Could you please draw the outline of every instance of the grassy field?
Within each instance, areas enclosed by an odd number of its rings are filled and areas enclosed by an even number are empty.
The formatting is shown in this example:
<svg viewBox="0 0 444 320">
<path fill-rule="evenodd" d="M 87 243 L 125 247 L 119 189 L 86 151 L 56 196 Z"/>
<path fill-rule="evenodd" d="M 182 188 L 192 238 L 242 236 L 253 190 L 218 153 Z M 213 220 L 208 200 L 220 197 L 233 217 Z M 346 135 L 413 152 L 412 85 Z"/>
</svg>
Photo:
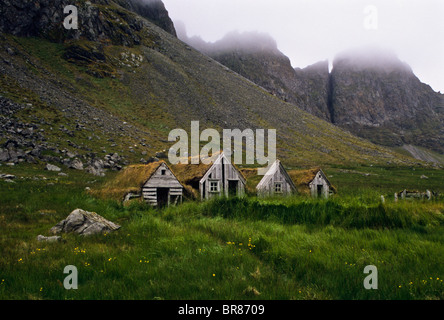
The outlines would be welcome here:
<svg viewBox="0 0 444 320">
<path fill-rule="evenodd" d="M 163 210 L 156 210 L 140 203 L 123 206 L 116 202 L 94 199 L 84 188 L 97 188 L 114 174 L 98 178 L 79 171 L 67 171 L 68 177 L 61 177 L 36 165 L 20 165 L 13 167 L 0 166 L 0 172 L 16 175 L 15 183 L 0 181 L 0 299 L 310 299 L 444 299 L 444 200 L 440 198 L 429 201 L 393 201 L 393 193 L 406 188 L 444 192 L 444 171 L 423 168 L 339 167 L 326 168 L 325 172 L 338 189 L 338 194 L 328 200 L 318 200 L 301 197 L 262 199 L 219 199 L 205 203 L 191 202 Z M 49 229 L 77 208 L 93 211 L 121 225 L 121 229 L 114 233 L 86 238 L 65 234 L 63 243 L 45 243 L 36 241 L 37 234 L 49 235 Z M 76 266 L 79 273 L 78 290 L 64 290 L 64 268 L 67 264 Z M 362 284 L 366 275 L 362 272 L 367 264 L 378 267 L 378 290 L 366 290 Z M 385 203 L 381 203 L 380 194 L 386 197 Z"/>
</svg>

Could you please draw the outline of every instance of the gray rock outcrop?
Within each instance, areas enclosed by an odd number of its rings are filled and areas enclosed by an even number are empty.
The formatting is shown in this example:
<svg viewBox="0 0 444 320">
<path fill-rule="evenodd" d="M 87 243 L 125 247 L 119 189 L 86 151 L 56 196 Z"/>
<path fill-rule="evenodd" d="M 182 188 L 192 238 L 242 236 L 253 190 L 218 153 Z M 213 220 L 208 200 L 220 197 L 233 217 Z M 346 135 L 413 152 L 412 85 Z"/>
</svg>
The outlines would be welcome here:
<svg viewBox="0 0 444 320">
<path fill-rule="evenodd" d="M 331 93 L 332 119 L 335 124 L 377 144 L 392 146 L 414 145 L 427 148 L 444 154 L 444 147 L 442 143 L 444 136 L 444 95 L 434 91 L 430 86 L 421 82 L 406 63 L 402 62 L 393 52 L 376 48 L 366 48 L 366 50 L 353 50 L 344 52 L 337 55 L 334 61 L 331 76 Z"/>
<path fill-rule="evenodd" d="M 115 2 L 125 8 L 134 12 L 147 19 L 171 34 L 176 36 L 176 32 L 174 24 L 170 17 L 168 12 L 164 4 L 161 0 L 115 0 Z"/>
<path fill-rule="evenodd" d="M 87 172 L 96 176 L 105 176 L 104 167 L 104 161 L 103 161 L 100 159 L 96 159 L 92 161 L 91 162 L 91 163 L 86 169 Z"/>
<path fill-rule="evenodd" d="M 120 20 L 107 11 L 101 11 L 102 6 L 113 4 L 107 0 L 92 0 L 81 3 L 77 3 L 79 24 L 82 28 L 67 30 L 63 29 L 63 22 L 66 16 L 63 10 L 66 6 L 74 4 L 68 0 L 5 0 L 0 3 L 0 30 L 5 33 L 10 33 L 17 36 L 34 36 L 45 37 L 58 42 L 68 39 L 74 39 L 85 38 L 91 41 L 110 40 L 115 44 L 124 45 L 134 45 L 140 44 L 141 38 L 136 33 L 142 29 L 143 21 L 130 15 L 125 16 L 125 21 Z M 176 35 L 173 23 L 161 0 L 116 0 L 113 2 L 128 10 L 139 14 L 170 33 Z M 114 28 L 112 18 L 121 24 L 122 28 Z"/>
<path fill-rule="evenodd" d="M 62 171 L 60 170 L 62 169 L 54 165 L 48 163 L 45 168 L 45 170 L 58 172 Z"/>
<path fill-rule="evenodd" d="M 80 159 L 75 159 L 70 163 L 69 167 L 73 169 L 79 170 L 83 170 L 83 165 L 82 161 L 78 160 Z"/>
<path fill-rule="evenodd" d="M 103 233 L 110 232 L 120 229 L 120 226 L 114 223 L 107 220 L 94 212 L 90 212 L 80 209 L 76 209 L 69 214 L 67 218 L 61 221 L 50 230 L 51 234 L 68 233 L 74 233 L 85 236 L 90 235 Z"/>
</svg>

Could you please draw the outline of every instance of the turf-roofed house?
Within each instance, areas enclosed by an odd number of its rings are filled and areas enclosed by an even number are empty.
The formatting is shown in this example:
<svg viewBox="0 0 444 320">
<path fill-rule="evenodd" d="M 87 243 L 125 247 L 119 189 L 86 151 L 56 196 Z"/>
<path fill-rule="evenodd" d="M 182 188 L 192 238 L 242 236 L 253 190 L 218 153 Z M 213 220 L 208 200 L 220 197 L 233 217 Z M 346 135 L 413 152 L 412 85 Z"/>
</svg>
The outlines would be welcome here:
<svg viewBox="0 0 444 320">
<path fill-rule="evenodd" d="M 130 165 L 120 172 L 113 180 L 108 182 L 102 189 L 93 192 L 99 196 L 119 200 L 128 201 L 134 198 L 141 198 L 152 206 L 163 207 L 182 203 L 183 199 L 184 187 L 179 181 L 165 161 L 158 161 L 143 165 Z"/>
<path fill-rule="evenodd" d="M 154 206 L 164 207 L 172 204 L 175 205 L 181 203 L 183 199 L 183 187 L 182 185 L 171 170 L 166 163 L 162 161 L 149 177 L 144 184 L 142 188 L 142 193 L 144 200 Z"/>
<path fill-rule="evenodd" d="M 289 176 L 291 177 L 299 193 L 303 193 L 311 195 L 313 197 L 320 197 L 327 198 L 332 194 L 336 193 L 336 188 L 332 185 L 323 171 L 319 168 L 311 168 L 313 169 L 301 170 L 292 170 L 288 171 Z"/>
<path fill-rule="evenodd" d="M 258 197 L 259 196 L 288 195 L 294 194 L 297 190 L 295 185 L 280 161 L 281 160 L 276 160 L 270 167 L 266 173 L 256 187 Z"/>
<path fill-rule="evenodd" d="M 246 179 L 239 170 L 222 151 L 215 156 L 215 160 L 211 163 L 207 164 L 202 162 L 198 164 L 178 164 L 170 166 L 174 173 L 184 186 L 188 194 L 191 194 L 194 198 L 204 200 L 219 196 L 234 197 L 242 197 L 245 193 Z"/>
</svg>

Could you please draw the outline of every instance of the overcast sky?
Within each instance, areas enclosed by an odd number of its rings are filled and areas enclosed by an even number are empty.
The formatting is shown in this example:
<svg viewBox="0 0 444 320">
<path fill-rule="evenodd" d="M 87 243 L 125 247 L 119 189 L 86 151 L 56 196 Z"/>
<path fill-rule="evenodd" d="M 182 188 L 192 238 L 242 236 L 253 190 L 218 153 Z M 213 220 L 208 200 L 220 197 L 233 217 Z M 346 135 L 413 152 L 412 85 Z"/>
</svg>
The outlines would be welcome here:
<svg viewBox="0 0 444 320">
<path fill-rule="evenodd" d="M 336 54 L 344 50 L 363 45 L 378 45 L 393 50 L 399 58 L 409 64 L 421 81 L 427 83 L 436 91 L 444 92 L 444 0 L 260 0 L 163 0 L 172 19 L 184 22 L 189 36 L 197 35 L 210 42 L 217 41 L 230 31 L 256 31 L 268 33 L 277 41 L 278 48 L 291 59 L 293 67 L 303 67 L 325 59 L 331 61 Z"/>
</svg>

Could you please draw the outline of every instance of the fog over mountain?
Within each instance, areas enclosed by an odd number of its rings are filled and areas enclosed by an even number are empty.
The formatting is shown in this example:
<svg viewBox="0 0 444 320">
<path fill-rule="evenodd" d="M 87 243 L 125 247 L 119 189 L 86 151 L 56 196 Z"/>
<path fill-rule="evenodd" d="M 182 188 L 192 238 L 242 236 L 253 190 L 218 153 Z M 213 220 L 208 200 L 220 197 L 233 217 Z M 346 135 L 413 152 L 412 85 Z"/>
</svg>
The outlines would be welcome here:
<svg viewBox="0 0 444 320">
<path fill-rule="evenodd" d="M 226 66 L 259 85 L 271 93 L 303 110 L 346 129 L 357 135 L 379 144 L 416 151 L 413 146 L 424 147 L 444 154 L 444 95 L 436 92 L 415 75 L 412 69 L 406 62 L 402 61 L 394 51 L 383 47 L 371 45 L 350 48 L 336 54 L 329 69 L 329 63 L 324 59 L 304 68 L 293 68 L 290 59 L 278 49 L 276 42 L 269 34 L 257 32 L 230 32 L 220 40 L 212 43 L 207 42 L 196 36 L 188 38 L 184 24 L 178 23 L 179 38 Z"/>
<path fill-rule="evenodd" d="M 375 46 L 364 46 L 349 49 L 338 53 L 334 59 L 334 64 L 338 65 L 345 61 L 349 64 L 349 66 L 360 70 L 371 69 L 387 73 L 397 70 L 405 69 L 406 72 L 413 72 L 412 68 L 405 62 L 401 62 L 395 52 L 386 48 Z"/>
<path fill-rule="evenodd" d="M 407 62 L 422 81 L 430 85 L 436 91 L 444 92 L 444 73 L 436 70 L 444 70 L 444 42 L 439 39 L 444 39 L 444 2 L 440 0 L 394 0 L 390 1 L 378 0 L 371 1 L 359 0 L 322 0 L 300 1 L 278 0 L 271 2 L 267 0 L 211 0 L 165 0 L 164 2 L 174 22 L 181 21 L 186 25 L 188 36 L 198 41 L 215 42 L 221 39 L 229 32 L 236 30 L 241 33 L 248 31 L 256 31 L 268 34 L 275 39 L 279 50 L 289 57 L 292 66 L 302 68 L 322 60 L 332 61 L 337 53 L 350 48 L 370 45 L 388 48 L 394 51 L 401 60 Z"/>
</svg>

